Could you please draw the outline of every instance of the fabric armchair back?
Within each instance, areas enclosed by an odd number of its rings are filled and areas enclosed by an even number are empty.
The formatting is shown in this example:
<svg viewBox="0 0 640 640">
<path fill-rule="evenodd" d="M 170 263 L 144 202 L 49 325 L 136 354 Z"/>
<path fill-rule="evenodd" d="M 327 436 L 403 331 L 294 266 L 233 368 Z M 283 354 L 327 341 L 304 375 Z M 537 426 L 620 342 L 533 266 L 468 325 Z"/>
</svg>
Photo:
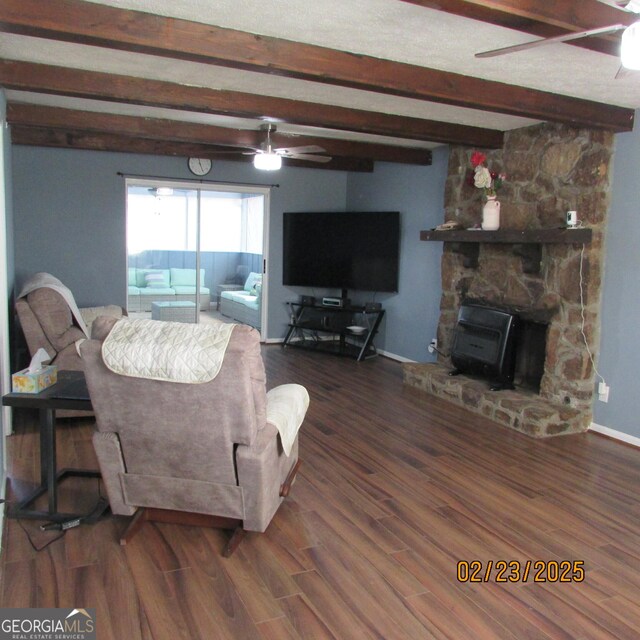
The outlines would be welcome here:
<svg viewBox="0 0 640 640">
<path fill-rule="evenodd" d="M 96 313 L 121 317 L 124 310 L 114 305 L 78 310 L 72 294 L 61 282 L 49 274 L 42 273 L 35 275 L 25 283 L 25 288 L 15 303 L 15 308 L 31 357 L 42 347 L 50 357 L 50 363 L 56 365 L 59 370 L 79 371 L 83 369 L 82 361 L 76 348 L 76 342 L 88 336 L 79 326 L 70 306 L 70 301 L 88 330 Z M 57 417 L 85 417 L 93 414 L 89 412 L 70 410 L 57 411 Z M 66 291 L 67 298 L 58 290 L 45 286 L 34 286 L 41 281 L 52 284 Z"/>
<path fill-rule="evenodd" d="M 118 375 L 106 367 L 101 354 L 102 340 L 114 324 L 113 319 L 99 318 L 94 325 L 94 339 L 82 344 L 81 351 L 98 430 L 94 437 L 94 444 L 113 513 L 130 516 L 140 507 L 214 515 L 241 520 L 243 530 L 264 531 L 282 500 L 281 487 L 297 461 L 297 439 L 289 457 L 284 454 L 276 428 L 267 421 L 266 375 L 260 351 L 259 334 L 249 327 L 236 326 L 231 335 L 219 373 L 209 383 L 189 384 Z"/>
<path fill-rule="evenodd" d="M 74 347 L 76 341 L 85 337 L 84 333 L 74 324 L 70 308 L 62 296 L 56 291 L 46 288 L 40 288 L 17 300 L 16 309 L 31 356 L 42 346 L 51 357 L 52 363 L 57 364 L 60 369 L 75 370 L 82 370 L 82 363 Z"/>
<path fill-rule="evenodd" d="M 134 474 L 181 477 L 236 485 L 233 444 L 250 444 L 266 423 L 266 378 L 258 342 L 246 326 L 234 329 L 219 375 L 208 384 L 187 384 L 121 376 L 107 369 L 101 355 L 101 341 L 93 340 L 82 345 L 81 350 L 99 432 L 116 432 L 126 457 L 127 472 Z"/>
<path fill-rule="evenodd" d="M 121 307 L 113 305 L 78 309 L 72 293 L 61 281 L 46 273 L 38 273 L 28 279 L 15 305 L 16 310 L 31 356 L 40 348 L 44 348 L 51 358 L 51 364 L 56 364 L 60 370 L 82 370 L 83 366 L 75 345 L 77 341 L 86 338 L 90 335 L 92 321 L 98 315 L 120 318 L 124 313 Z"/>
</svg>

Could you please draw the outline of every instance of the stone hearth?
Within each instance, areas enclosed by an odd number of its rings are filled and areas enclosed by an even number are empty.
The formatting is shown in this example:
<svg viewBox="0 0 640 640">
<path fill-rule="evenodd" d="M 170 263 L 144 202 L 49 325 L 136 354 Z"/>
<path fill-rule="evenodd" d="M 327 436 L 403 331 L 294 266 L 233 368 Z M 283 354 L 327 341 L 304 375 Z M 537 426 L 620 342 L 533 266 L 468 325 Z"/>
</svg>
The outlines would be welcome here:
<svg viewBox="0 0 640 640">
<path fill-rule="evenodd" d="M 531 318 L 543 317 L 548 324 L 544 367 L 539 394 L 526 390 L 490 392 L 486 382 L 463 376 L 448 377 L 451 364 L 447 357 L 439 357 L 438 363 L 404 365 L 405 382 L 491 418 L 497 422 L 537 437 L 584 431 L 591 423 L 595 373 L 581 331 L 580 267 L 582 244 L 543 244 L 540 273 L 524 273 L 522 260 L 509 245 L 481 244 L 477 268 L 465 268 L 462 256 L 445 243 L 442 260 L 442 292 L 438 339 L 440 351 L 448 355 L 460 304 L 469 299 L 492 306 L 507 307 Z M 507 180 L 498 195 L 501 202 L 501 229 L 545 229 L 563 227 L 566 210 L 576 210 L 582 223 L 592 229 L 592 242 L 584 246 L 582 271 L 585 333 L 589 348 L 595 357 L 599 341 L 599 325 L 604 227 L 609 206 L 610 166 L 614 136 L 606 132 L 546 124 L 506 133 L 504 149 L 486 152 L 489 170 L 507 173 Z M 472 148 L 456 147 L 451 149 L 445 195 L 445 221 L 457 221 L 467 228 L 481 221 L 482 193 L 467 182 Z"/>
</svg>

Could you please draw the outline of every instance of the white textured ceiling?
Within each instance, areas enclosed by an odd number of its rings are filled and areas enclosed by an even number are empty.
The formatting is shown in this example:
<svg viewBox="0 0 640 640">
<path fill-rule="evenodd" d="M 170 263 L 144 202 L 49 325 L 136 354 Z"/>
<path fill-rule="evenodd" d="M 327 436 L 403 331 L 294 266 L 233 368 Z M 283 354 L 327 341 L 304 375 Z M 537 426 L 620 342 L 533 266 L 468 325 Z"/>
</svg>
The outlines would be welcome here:
<svg viewBox="0 0 640 640">
<path fill-rule="evenodd" d="M 640 108 L 640 79 L 636 74 L 621 80 L 613 80 L 620 64 L 615 58 L 566 44 L 557 44 L 496 58 L 478 59 L 473 56 L 476 52 L 526 42 L 537 38 L 523 33 L 395 0 L 272 0 L 268 2 L 261 0 L 89 0 L 101 4 L 132 9 L 190 20 L 414 64 L 628 107 Z"/>
<path fill-rule="evenodd" d="M 640 108 L 640 75 L 631 74 L 621 79 L 614 79 L 619 64 L 616 58 L 565 44 L 558 44 L 491 59 L 476 59 L 473 53 L 535 39 L 526 34 L 395 0 L 171 0 L 89 0 L 96 3 L 179 18 L 404 62 L 626 107 Z M 60 65 L 220 89 L 226 89 L 504 130 L 525 126 L 536 121 L 523 118 L 293 79 L 196 63 L 8 34 L 0 34 L 0 56 L 4 58 Z M 247 126 L 247 121 L 129 105 L 115 105 L 107 102 L 79 101 L 11 91 L 10 99 L 60 106 L 72 106 L 98 111 L 167 117 L 227 126 Z M 376 136 L 321 131 L 320 135 L 376 141 Z M 281 131 L 308 133 L 309 128 L 281 125 Z"/>
</svg>

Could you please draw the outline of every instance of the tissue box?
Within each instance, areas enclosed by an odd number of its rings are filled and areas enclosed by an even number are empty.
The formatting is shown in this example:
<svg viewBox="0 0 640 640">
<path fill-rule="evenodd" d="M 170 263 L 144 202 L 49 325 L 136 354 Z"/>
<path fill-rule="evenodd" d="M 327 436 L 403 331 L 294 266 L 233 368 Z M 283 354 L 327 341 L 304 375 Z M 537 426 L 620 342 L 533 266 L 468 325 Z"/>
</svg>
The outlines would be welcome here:
<svg viewBox="0 0 640 640">
<path fill-rule="evenodd" d="M 29 373 L 28 368 L 20 371 L 12 375 L 12 389 L 14 393 L 38 393 L 51 386 L 57 382 L 57 365 L 47 365 L 37 372 Z"/>
</svg>

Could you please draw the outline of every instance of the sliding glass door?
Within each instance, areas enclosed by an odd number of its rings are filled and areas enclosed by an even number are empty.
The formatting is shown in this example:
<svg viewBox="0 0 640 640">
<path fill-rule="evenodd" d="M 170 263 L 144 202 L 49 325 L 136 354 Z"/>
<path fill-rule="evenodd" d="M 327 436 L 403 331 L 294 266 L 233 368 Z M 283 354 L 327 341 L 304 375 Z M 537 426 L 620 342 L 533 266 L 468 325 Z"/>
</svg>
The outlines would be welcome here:
<svg viewBox="0 0 640 640">
<path fill-rule="evenodd" d="M 268 218 L 269 188 L 234 185 L 194 185 L 190 183 L 127 179 L 127 271 L 128 311 L 130 316 L 189 322 L 211 322 L 217 320 L 249 324 L 264 333 L 266 314 L 266 222 Z"/>
</svg>

